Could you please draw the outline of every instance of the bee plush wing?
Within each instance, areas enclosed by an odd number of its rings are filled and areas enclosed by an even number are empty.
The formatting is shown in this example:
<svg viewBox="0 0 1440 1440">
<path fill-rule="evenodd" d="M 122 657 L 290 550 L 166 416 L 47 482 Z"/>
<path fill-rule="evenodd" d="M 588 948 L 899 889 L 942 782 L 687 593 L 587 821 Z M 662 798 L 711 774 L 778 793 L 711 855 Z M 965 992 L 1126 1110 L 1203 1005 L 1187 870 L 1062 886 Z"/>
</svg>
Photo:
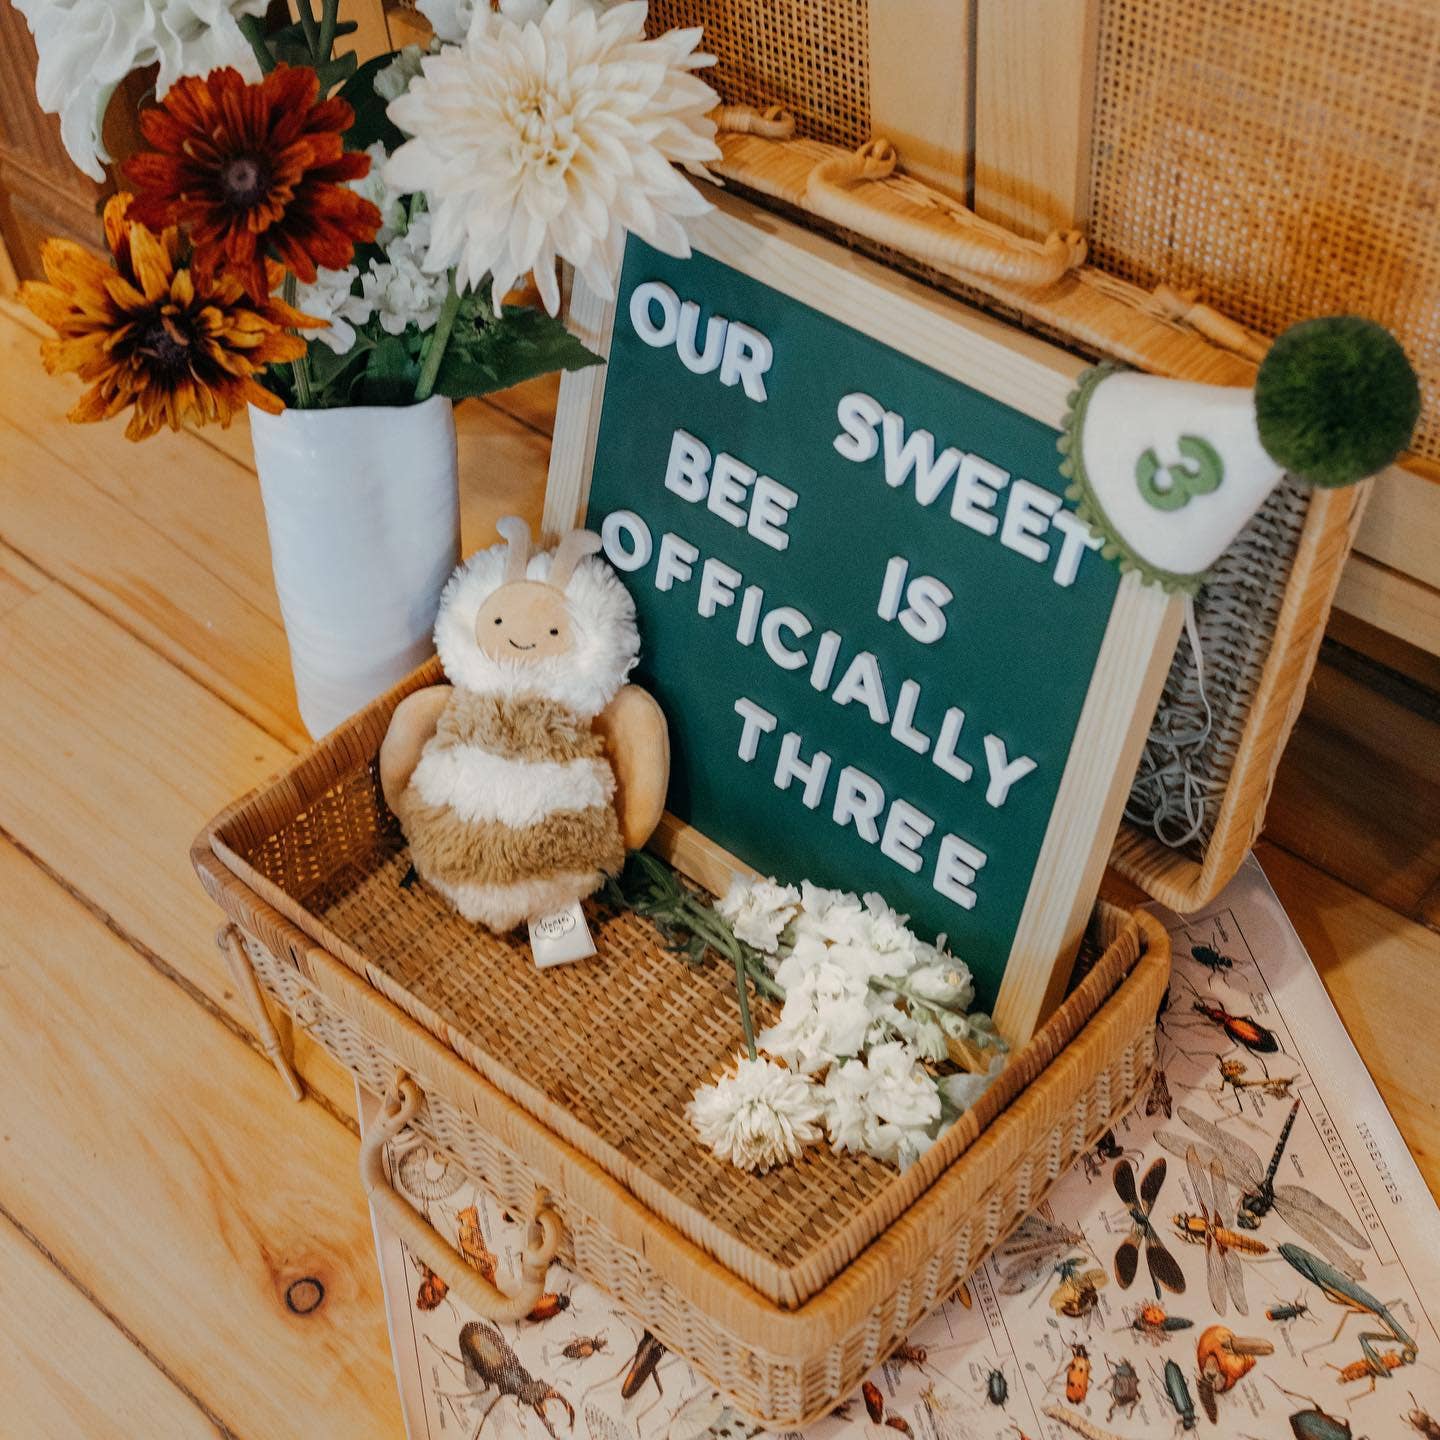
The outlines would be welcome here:
<svg viewBox="0 0 1440 1440">
<path fill-rule="evenodd" d="M 427 744 L 434 734 L 442 713 L 452 694 L 452 686 L 436 685 L 413 692 L 402 700 L 393 713 L 379 753 L 379 766 L 382 789 L 387 804 L 394 813 Z"/>
<path fill-rule="evenodd" d="M 616 781 L 616 805 L 623 842 L 627 850 L 640 848 L 651 837 L 663 813 L 670 768 L 670 743 L 665 717 L 658 703 L 648 692 L 635 685 L 623 685 L 594 723 L 603 739 Z"/>
</svg>

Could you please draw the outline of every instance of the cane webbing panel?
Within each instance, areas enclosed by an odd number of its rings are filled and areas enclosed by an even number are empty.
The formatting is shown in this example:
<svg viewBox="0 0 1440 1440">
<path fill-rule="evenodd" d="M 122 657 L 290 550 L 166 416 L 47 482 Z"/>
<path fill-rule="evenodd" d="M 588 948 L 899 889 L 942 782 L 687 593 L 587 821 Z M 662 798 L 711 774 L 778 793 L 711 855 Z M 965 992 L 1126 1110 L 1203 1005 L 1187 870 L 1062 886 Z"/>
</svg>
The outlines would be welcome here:
<svg viewBox="0 0 1440 1440">
<path fill-rule="evenodd" d="M 799 135 L 853 148 L 870 139 L 868 0 L 651 0 L 647 29 L 653 34 L 672 27 L 704 26 L 703 49 L 717 57 L 717 65 L 704 75 L 728 103 L 750 105 L 760 109 L 779 103 L 794 114 Z"/>
<path fill-rule="evenodd" d="M 1138 284 L 1195 288 L 1205 302 L 1258 331 L 1272 335 L 1299 318 L 1334 312 L 1362 313 L 1394 328 L 1423 377 L 1426 405 L 1416 449 L 1440 457 L 1440 33 L 1440 7 L 1432 0 L 1207 0 L 1102 0 L 1092 151 L 1091 262 Z"/>
</svg>

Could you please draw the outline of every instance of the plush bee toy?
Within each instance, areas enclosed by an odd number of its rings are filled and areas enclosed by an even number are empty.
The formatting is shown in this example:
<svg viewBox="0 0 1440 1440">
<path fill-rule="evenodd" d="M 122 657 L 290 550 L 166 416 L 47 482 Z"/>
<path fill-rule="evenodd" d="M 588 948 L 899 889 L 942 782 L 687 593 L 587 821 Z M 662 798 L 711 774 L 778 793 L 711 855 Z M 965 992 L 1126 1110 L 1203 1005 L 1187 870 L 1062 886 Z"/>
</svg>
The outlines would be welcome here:
<svg viewBox="0 0 1440 1440">
<path fill-rule="evenodd" d="M 645 843 L 659 820 L 669 779 L 668 736 L 662 712 L 648 692 L 624 682 L 640 650 L 633 601 L 613 570 L 597 555 L 599 537 L 583 529 L 566 534 L 553 552 L 532 555 L 529 526 L 511 516 L 496 526 L 507 543 L 479 552 L 457 570 L 442 595 L 434 634 L 438 653 L 449 682 L 412 693 L 397 707 L 380 751 L 380 775 L 386 800 L 403 825 L 417 873 L 447 897 L 466 918 L 502 932 L 584 898 L 622 867 L 625 851 Z"/>
</svg>

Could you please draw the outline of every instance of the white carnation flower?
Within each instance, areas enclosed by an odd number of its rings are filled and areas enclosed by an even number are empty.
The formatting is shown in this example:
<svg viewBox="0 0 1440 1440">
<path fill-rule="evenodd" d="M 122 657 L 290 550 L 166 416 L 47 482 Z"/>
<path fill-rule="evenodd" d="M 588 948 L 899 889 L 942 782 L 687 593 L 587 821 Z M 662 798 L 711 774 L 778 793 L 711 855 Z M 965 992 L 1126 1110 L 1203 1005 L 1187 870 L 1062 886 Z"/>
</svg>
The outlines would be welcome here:
<svg viewBox="0 0 1440 1440">
<path fill-rule="evenodd" d="M 864 910 L 857 896 L 850 893 L 828 889 L 803 881 L 802 886 L 802 909 L 796 921 L 796 932 L 815 936 L 829 943 L 866 943 L 868 929 Z"/>
<path fill-rule="evenodd" d="M 39 58 L 35 91 L 42 110 L 60 116 L 62 142 L 76 166 L 97 182 L 106 178 L 101 162 L 112 159 L 100 139 L 103 117 L 114 88 L 133 71 L 158 62 L 156 96 L 161 99 L 180 76 L 208 74 L 215 67 L 234 66 L 249 80 L 260 79 L 258 65 L 236 22 L 236 16 L 264 15 L 268 0 L 14 0 L 34 35 Z"/>
<path fill-rule="evenodd" d="M 312 284 L 301 283 L 297 289 L 296 306 L 302 313 L 327 322 L 329 328 L 313 332 L 318 339 L 339 355 L 348 353 L 356 341 L 355 325 L 364 324 L 370 317 L 374 306 L 366 298 L 352 294 L 352 285 L 359 275 L 358 268 L 352 265 L 343 270 L 317 269 L 317 280 Z"/>
<path fill-rule="evenodd" d="M 423 332 L 432 329 L 438 320 L 448 288 L 447 275 L 428 273 L 422 266 L 424 252 L 430 241 L 430 216 L 423 214 L 416 217 L 403 235 L 391 241 L 384 261 L 374 261 L 362 279 L 362 289 L 385 331 L 393 335 L 402 334 L 411 323 Z"/>
<path fill-rule="evenodd" d="M 518 278 L 531 271 L 549 314 L 559 309 L 556 256 L 571 261 L 597 293 L 610 296 L 626 229 L 667 253 L 688 257 L 689 247 L 681 221 L 711 207 L 671 165 L 675 161 L 698 173 L 719 154 L 709 113 L 719 100 L 714 91 L 690 72 L 714 60 L 696 52 L 700 29 L 673 30 L 652 40 L 644 38 L 645 2 L 623 3 L 598 14 L 583 0 L 557 0 L 542 12 L 534 0 L 497 11 L 475 5 L 463 43 L 422 59 L 422 73 L 386 111 L 410 139 L 391 156 L 385 170 L 390 184 L 407 193 L 424 192 L 436 222 L 425 266 L 433 271 L 455 267 L 461 289 L 476 287 L 489 275 L 496 309 Z M 431 0 L 430 8 L 452 34 L 460 9 Z"/>
<path fill-rule="evenodd" d="M 727 920 L 738 939 L 771 956 L 778 951 L 779 936 L 799 909 L 800 893 L 792 886 L 780 886 L 772 879 L 748 880 L 738 875 L 733 878 L 726 895 L 717 902 L 717 910 Z"/>
<path fill-rule="evenodd" d="M 757 1037 L 757 1043 L 768 1052 L 786 1060 L 804 1073 L 817 1073 L 840 1058 L 859 1054 L 871 1024 L 868 986 L 824 958 L 817 962 L 792 953 L 779 966 L 775 977 L 786 993 L 780 1021 Z"/>
<path fill-rule="evenodd" d="M 824 1108 L 817 1084 L 763 1057 L 752 1060 L 739 1056 L 734 1071 L 697 1090 L 685 1113 L 703 1143 L 722 1159 L 728 1160 L 740 1168 L 761 1173 L 798 1157 L 803 1146 L 820 1138 L 819 1122 Z"/>
<path fill-rule="evenodd" d="M 974 999 L 974 983 L 969 967 L 955 957 L 940 955 L 930 963 L 919 966 L 910 971 L 906 979 L 907 990 L 913 995 L 946 1007 L 967 1009 Z"/>
<path fill-rule="evenodd" d="M 864 1061 L 853 1059 L 831 1068 L 825 1079 L 826 1124 L 834 1150 L 867 1153 L 885 1163 L 898 1164 L 903 1170 L 931 1145 L 942 1112 L 936 1084 L 917 1061 L 913 1052 L 898 1040 L 871 1047 Z"/>
</svg>

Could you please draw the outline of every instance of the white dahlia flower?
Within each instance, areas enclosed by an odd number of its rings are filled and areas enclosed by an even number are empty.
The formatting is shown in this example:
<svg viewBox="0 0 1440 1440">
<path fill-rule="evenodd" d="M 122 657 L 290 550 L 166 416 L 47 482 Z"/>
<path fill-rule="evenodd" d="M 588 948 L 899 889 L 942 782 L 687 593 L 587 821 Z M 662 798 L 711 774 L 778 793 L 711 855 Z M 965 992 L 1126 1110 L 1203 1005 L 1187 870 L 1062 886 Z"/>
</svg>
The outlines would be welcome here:
<svg viewBox="0 0 1440 1440">
<path fill-rule="evenodd" d="M 106 107 L 116 86 L 135 70 L 158 62 L 156 98 L 163 98 L 176 79 L 188 75 L 204 75 L 216 67 L 233 66 L 252 81 L 260 78 L 258 65 L 237 24 L 236 16 L 263 15 L 269 0 L 13 0 L 34 35 L 39 58 L 35 91 L 42 110 L 60 116 L 62 142 L 77 167 L 97 182 L 106 178 L 101 162 L 112 159 L 102 144 L 101 129 Z"/>
<path fill-rule="evenodd" d="M 804 1145 L 820 1138 L 819 1122 L 824 1109 L 817 1084 L 763 1057 L 753 1060 L 740 1056 L 733 1072 L 697 1090 L 685 1113 L 703 1143 L 717 1155 L 743 1169 L 760 1173 L 798 1158 Z"/>
<path fill-rule="evenodd" d="M 559 310 L 556 256 L 572 262 L 596 292 L 609 296 L 626 229 L 671 255 L 690 254 L 681 220 L 706 212 L 710 205 L 671 165 L 676 161 L 697 174 L 719 154 L 709 113 L 719 99 L 692 71 L 714 61 L 697 51 L 700 29 L 673 30 L 653 40 L 644 38 L 645 2 L 634 0 L 598 13 L 586 0 L 557 0 L 542 11 L 536 0 L 512 0 L 499 11 L 476 5 L 464 42 L 423 58 L 421 75 L 386 110 L 392 121 L 411 138 L 394 152 L 385 168 L 387 181 L 402 192 L 424 192 L 435 223 L 426 265 L 433 271 L 455 268 L 460 289 L 476 288 L 489 274 L 496 309 L 516 280 L 531 271 L 549 313 Z"/>
</svg>

